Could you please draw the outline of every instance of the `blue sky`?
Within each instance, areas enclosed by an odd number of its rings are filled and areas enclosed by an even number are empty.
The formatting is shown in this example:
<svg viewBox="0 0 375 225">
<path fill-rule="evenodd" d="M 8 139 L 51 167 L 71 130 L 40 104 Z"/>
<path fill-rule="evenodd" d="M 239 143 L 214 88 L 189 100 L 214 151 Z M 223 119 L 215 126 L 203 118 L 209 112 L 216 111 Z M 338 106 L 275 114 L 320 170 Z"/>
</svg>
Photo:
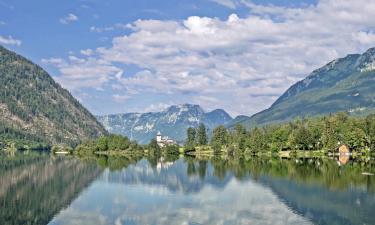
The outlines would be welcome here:
<svg viewBox="0 0 375 225">
<path fill-rule="evenodd" d="M 339 1 L 335 0 L 301 1 L 274 0 L 270 1 L 228 0 L 167 0 L 163 1 L 149 0 L 86 0 L 64 1 L 38 0 L 31 1 L 11 0 L 0 0 L 0 44 L 29 58 L 43 67 L 59 82 L 95 114 L 154 111 L 162 109 L 171 104 L 195 103 L 208 110 L 223 108 L 234 116 L 240 114 L 250 115 L 266 108 L 293 83 L 307 76 L 309 72 L 336 58 L 351 53 L 361 52 L 375 45 L 375 39 L 373 19 L 375 15 L 375 1 L 355 0 Z"/>
</svg>

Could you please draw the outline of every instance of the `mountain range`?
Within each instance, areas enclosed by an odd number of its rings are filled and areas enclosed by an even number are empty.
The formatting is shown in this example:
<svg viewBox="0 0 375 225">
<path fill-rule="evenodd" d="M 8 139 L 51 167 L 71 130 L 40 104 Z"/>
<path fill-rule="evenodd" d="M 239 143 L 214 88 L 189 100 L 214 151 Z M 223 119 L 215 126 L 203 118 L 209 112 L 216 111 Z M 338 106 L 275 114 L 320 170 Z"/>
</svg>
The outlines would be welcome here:
<svg viewBox="0 0 375 225">
<path fill-rule="evenodd" d="M 184 141 L 186 134 L 186 129 L 191 126 L 195 127 L 200 123 L 204 123 L 211 130 L 218 125 L 224 125 L 231 128 L 238 124 L 242 124 L 248 128 L 270 124 L 286 122 L 298 118 L 318 116 L 343 111 L 353 115 L 364 115 L 375 112 L 375 48 L 371 48 L 362 54 L 350 54 L 343 58 L 337 59 L 314 71 L 304 79 L 293 85 L 272 104 L 271 107 L 250 117 L 246 116 L 239 116 L 233 119 L 223 110 L 215 110 L 209 113 L 204 113 L 200 106 L 193 105 L 173 106 L 162 112 L 141 114 L 135 113 L 111 115 L 98 117 L 98 118 L 110 132 L 126 135 L 142 143 L 148 142 L 159 131 L 179 141 Z"/>
<path fill-rule="evenodd" d="M 249 128 L 251 127 L 274 123 L 279 123 L 289 121 L 298 117 L 309 117 L 323 115 L 343 111 L 353 115 L 365 115 L 375 111 L 375 48 L 371 48 L 362 54 L 350 54 L 343 58 L 337 59 L 314 71 L 304 79 L 293 85 L 271 105 L 271 107 L 254 115 L 247 119 L 240 121 L 244 125 Z"/>
<path fill-rule="evenodd" d="M 206 112 L 198 105 L 184 104 L 182 105 L 174 105 L 161 112 L 135 113 L 115 114 L 113 115 L 97 116 L 98 119 L 110 133 L 122 134 L 129 137 L 130 139 L 135 140 L 142 144 L 148 143 L 153 138 L 154 138 L 159 131 L 163 134 L 179 142 L 185 141 L 187 128 L 192 127 L 198 127 L 200 123 L 205 124 L 209 134 L 214 127 L 220 125 L 224 125 L 228 124 L 232 121 L 232 117 L 222 109 L 217 109 L 210 112 Z"/>
<path fill-rule="evenodd" d="M 233 118 L 221 108 L 207 113 L 198 105 L 187 104 L 171 106 L 165 110 L 160 112 L 115 114 L 95 117 L 76 100 L 68 91 L 64 89 L 46 72 L 42 68 L 21 56 L 0 46 L 0 142 L 15 140 L 27 143 L 31 142 L 52 144 L 65 143 L 74 144 L 89 139 L 95 138 L 110 132 L 124 135 L 143 144 L 148 142 L 155 136 L 158 131 L 179 142 L 184 142 L 186 135 L 186 128 L 191 127 L 196 127 L 201 123 L 205 124 L 209 134 L 217 125 L 224 125 L 230 128 L 239 123 L 244 125 L 248 128 L 269 124 L 286 122 L 297 118 L 317 116 L 343 111 L 353 115 L 364 115 L 375 112 L 375 48 L 371 48 L 362 54 L 350 54 L 343 58 L 337 59 L 314 71 L 304 79 L 293 85 L 271 105 L 271 107 L 250 117 L 240 116 Z"/>
<path fill-rule="evenodd" d="M 33 143 L 56 144 L 63 143 L 74 144 L 87 139 L 95 138 L 108 133 L 104 128 L 89 111 L 82 106 L 69 92 L 56 83 L 50 75 L 40 67 L 23 57 L 0 46 L 0 144 L 4 141 L 16 141 L 25 144 Z"/>
</svg>

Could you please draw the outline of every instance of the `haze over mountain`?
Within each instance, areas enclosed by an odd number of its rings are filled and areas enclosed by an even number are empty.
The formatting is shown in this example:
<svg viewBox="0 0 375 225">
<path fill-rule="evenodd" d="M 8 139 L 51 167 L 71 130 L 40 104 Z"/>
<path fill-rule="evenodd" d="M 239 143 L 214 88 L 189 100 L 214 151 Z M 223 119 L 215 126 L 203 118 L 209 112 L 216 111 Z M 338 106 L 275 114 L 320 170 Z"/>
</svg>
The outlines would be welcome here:
<svg viewBox="0 0 375 225">
<path fill-rule="evenodd" d="M 77 143 L 83 140 L 97 137 L 107 133 L 104 128 L 89 111 L 84 108 L 68 91 L 64 89 L 52 79 L 50 75 L 37 65 L 28 60 L 23 57 L 0 46 L 0 136 L 2 141 L 11 140 L 22 140 L 26 143 L 32 142 L 53 144 L 60 143 Z"/>
<path fill-rule="evenodd" d="M 183 105 L 177 105 L 171 106 L 165 110 L 160 112 L 138 113 L 130 113 L 99 116 L 97 118 L 105 127 L 109 132 L 124 135 L 143 144 L 147 143 L 156 136 L 157 132 L 159 131 L 164 135 L 169 137 L 179 142 L 183 142 L 185 140 L 187 127 L 197 127 L 201 123 L 205 124 L 208 130 L 209 131 L 219 125 L 225 125 L 232 121 L 231 116 L 222 109 L 217 109 L 207 113 L 198 105 L 185 104 Z"/>
<path fill-rule="evenodd" d="M 337 59 L 314 71 L 307 77 L 303 80 L 298 82 L 292 86 L 272 104 L 270 108 L 256 114 L 249 119 L 240 122 L 248 127 L 292 120 L 293 118 L 300 117 L 323 115 L 336 112 L 343 111 L 353 115 L 365 115 L 375 111 L 375 48 L 371 48 L 362 54 L 351 54 L 343 58 Z"/>
</svg>

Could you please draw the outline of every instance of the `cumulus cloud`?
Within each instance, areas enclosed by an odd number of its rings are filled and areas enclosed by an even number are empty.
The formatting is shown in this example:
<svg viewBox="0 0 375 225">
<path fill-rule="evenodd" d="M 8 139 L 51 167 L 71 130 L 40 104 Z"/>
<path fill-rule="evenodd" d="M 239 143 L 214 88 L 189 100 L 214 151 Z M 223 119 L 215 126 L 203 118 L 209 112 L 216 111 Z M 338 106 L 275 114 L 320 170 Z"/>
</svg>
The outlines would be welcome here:
<svg viewBox="0 0 375 225">
<path fill-rule="evenodd" d="M 168 94 L 171 100 L 175 100 L 182 96 L 190 96 L 205 108 L 223 108 L 234 114 L 251 114 L 267 107 L 292 84 L 308 75 L 311 71 L 338 57 L 342 57 L 349 53 L 359 53 L 375 45 L 373 19 L 375 15 L 375 3 L 364 0 L 349 0 L 345 1 L 329 0 L 321 0 L 315 5 L 293 8 L 255 4 L 250 1 L 232 1 L 235 6 L 247 7 L 250 12 L 249 17 L 243 17 L 233 14 L 226 19 L 192 16 L 182 21 L 138 20 L 127 26 L 132 32 L 126 35 L 114 37 L 111 47 L 100 47 L 95 50 L 95 57 L 87 56 L 67 62 L 62 66 L 58 66 L 62 74 L 61 79 L 65 83 L 73 77 L 99 77 L 103 84 L 110 81 L 114 74 L 121 70 L 117 66 L 135 65 L 141 69 L 131 76 L 116 78 L 117 84 L 140 93 Z M 70 68 L 75 68 L 80 76 L 74 75 Z M 231 1 L 219 1 L 229 6 Z"/>
<path fill-rule="evenodd" d="M 5 37 L 7 36 L 1 36 L 0 34 L 0 44 L 9 45 L 13 45 L 20 46 L 22 43 L 22 41 L 14 38 L 11 36 Z"/>
<path fill-rule="evenodd" d="M 148 107 L 141 111 L 142 112 L 158 112 L 166 110 L 169 106 L 176 104 L 172 102 L 166 103 L 161 103 L 163 102 L 159 103 L 152 104 Z"/>
<path fill-rule="evenodd" d="M 60 23 L 64 24 L 68 24 L 72 22 L 77 21 L 79 19 L 78 16 L 74 15 L 76 14 L 70 13 L 68 15 L 62 18 L 59 19 Z"/>
<path fill-rule="evenodd" d="M 362 44 L 369 45 L 370 43 L 370 45 L 375 43 L 375 33 L 373 32 L 366 32 L 360 31 L 362 32 L 353 33 L 353 39 L 357 41 Z"/>
<path fill-rule="evenodd" d="M 60 58 L 42 59 L 42 63 L 52 65 L 58 68 L 62 75 L 60 76 L 55 76 L 54 78 L 65 87 L 71 89 L 69 90 L 74 90 L 82 88 L 90 88 L 101 89 L 103 85 L 109 82 L 109 80 L 114 79 L 117 73 L 121 72 L 121 69 L 114 66 L 109 62 L 103 59 L 99 59 L 90 57 L 86 58 L 79 58 L 75 56 L 69 56 L 68 60 Z"/>
<path fill-rule="evenodd" d="M 86 56 L 90 56 L 94 53 L 92 49 L 84 49 L 86 50 L 81 50 L 80 52 L 81 54 Z"/>
</svg>

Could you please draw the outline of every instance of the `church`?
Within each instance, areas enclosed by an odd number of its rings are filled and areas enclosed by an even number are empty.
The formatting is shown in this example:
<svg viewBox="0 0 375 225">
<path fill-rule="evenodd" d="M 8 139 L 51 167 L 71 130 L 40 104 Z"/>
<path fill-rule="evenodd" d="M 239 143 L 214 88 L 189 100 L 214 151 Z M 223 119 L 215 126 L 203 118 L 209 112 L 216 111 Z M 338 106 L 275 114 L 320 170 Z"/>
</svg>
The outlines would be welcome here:
<svg viewBox="0 0 375 225">
<path fill-rule="evenodd" d="M 159 131 L 156 136 L 156 139 L 157 143 L 160 147 L 164 147 L 169 145 L 173 145 L 177 143 L 176 142 L 168 137 L 166 136 L 167 137 L 162 137 L 162 135 L 160 131 Z"/>
</svg>

